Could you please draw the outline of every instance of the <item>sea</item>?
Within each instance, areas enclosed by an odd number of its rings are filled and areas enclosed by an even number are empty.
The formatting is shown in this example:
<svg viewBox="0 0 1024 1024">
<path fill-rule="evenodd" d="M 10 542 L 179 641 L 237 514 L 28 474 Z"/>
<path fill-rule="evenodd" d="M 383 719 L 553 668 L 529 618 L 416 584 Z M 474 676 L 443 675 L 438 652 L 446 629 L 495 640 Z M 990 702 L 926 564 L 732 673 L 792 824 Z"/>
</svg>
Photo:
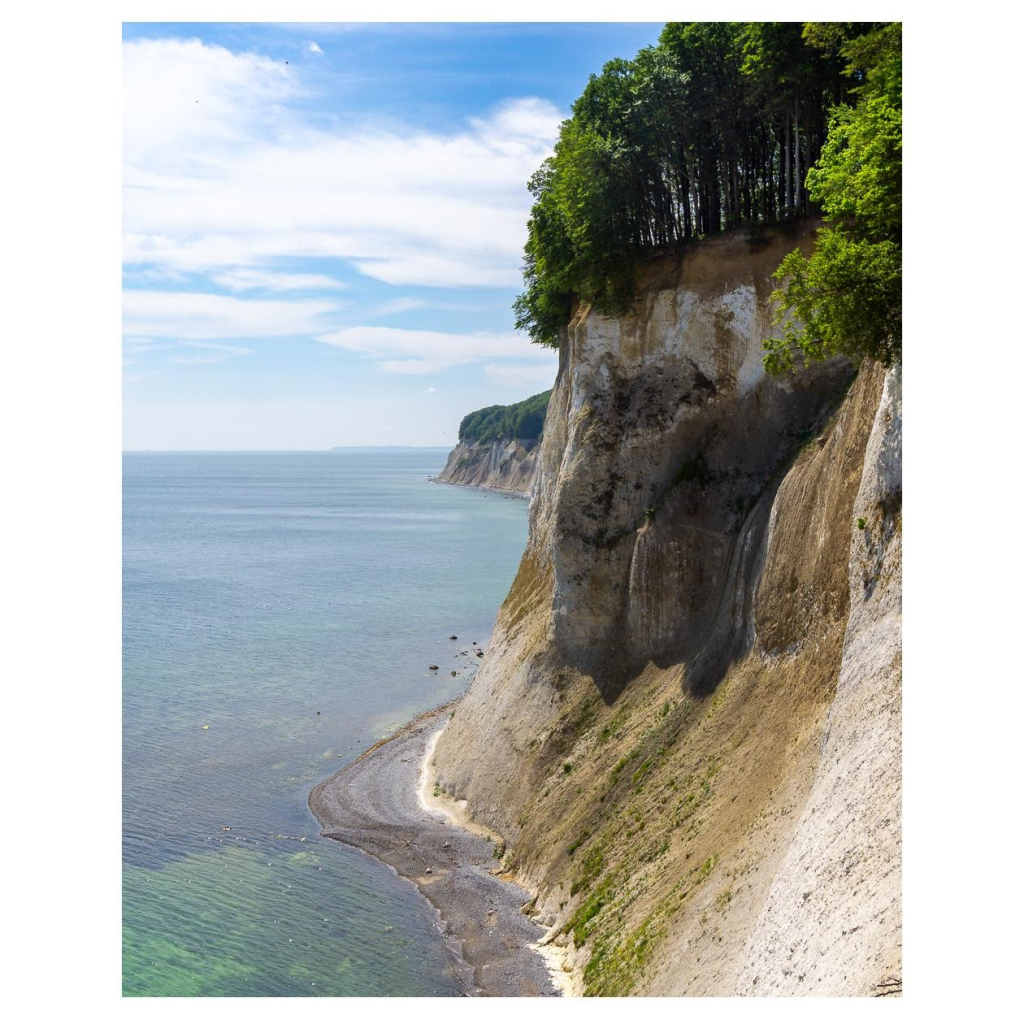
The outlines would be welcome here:
<svg viewBox="0 0 1024 1024">
<path fill-rule="evenodd" d="M 472 644 L 486 644 L 525 545 L 528 507 L 520 498 L 428 482 L 446 462 L 444 449 L 346 449 L 299 453 L 125 453 L 123 466 L 123 994 L 131 996 L 451 996 L 460 994 L 453 956 L 439 931 L 436 914 L 415 888 L 385 865 L 322 837 L 306 803 L 309 789 L 408 719 L 464 691 L 478 665 Z"/>
</svg>

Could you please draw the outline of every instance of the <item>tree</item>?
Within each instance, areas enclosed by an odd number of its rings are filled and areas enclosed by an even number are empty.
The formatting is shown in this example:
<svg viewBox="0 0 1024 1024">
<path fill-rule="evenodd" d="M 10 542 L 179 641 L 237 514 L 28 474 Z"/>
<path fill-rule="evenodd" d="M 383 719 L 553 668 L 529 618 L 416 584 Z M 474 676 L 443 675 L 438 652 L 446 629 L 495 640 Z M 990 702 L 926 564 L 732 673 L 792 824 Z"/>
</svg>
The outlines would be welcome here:
<svg viewBox="0 0 1024 1024">
<path fill-rule="evenodd" d="M 679 23 L 667 23 L 657 46 L 642 49 L 633 60 L 613 60 L 592 77 L 561 127 L 554 154 L 529 181 L 534 200 L 524 255 L 524 290 L 515 301 L 516 326 L 541 344 L 558 346 L 575 301 L 589 302 L 600 314 L 622 315 L 632 307 L 637 268 L 643 263 L 722 230 L 824 211 L 838 237 L 823 238 L 822 255 L 813 267 L 787 256 L 791 318 L 785 320 L 784 337 L 768 351 L 767 361 L 776 371 L 792 365 L 799 353 L 830 353 L 847 327 L 837 317 L 851 283 L 842 273 L 860 258 L 876 277 L 860 282 L 859 305 L 877 312 L 891 307 L 899 244 L 892 223 L 899 220 L 899 27 L 864 23 Z M 893 339 L 888 335 L 870 350 L 881 353 Z"/>
<path fill-rule="evenodd" d="M 856 105 L 840 104 L 832 110 L 828 136 L 819 161 L 806 177 L 809 194 L 825 211 L 828 226 L 819 231 L 814 252 L 806 258 L 797 249 L 784 259 L 774 275 L 781 285 L 772 296 L 778 306 L 774 324 L 783 328 L 781 338 L 764 341 L 766 368 L 772 373 L 788 372 L 804 361 L 844 354 L 858 361 L 867 356 L 888 364 L 901 358 L 902 270 L 902 176 L 901 25 L 887 25 L 845 44 L 848 76 L 855 81 Z"/>
<path fill-rule="evenodd" d="M 551 390 L 508 406 L 495 405 L 472 412 L 463 418 L 459 431 L 459 441 L 466 444 L 483 443 L 514 439 L 521 440 L 533 440 L 541 437 Z"/>
</svg>

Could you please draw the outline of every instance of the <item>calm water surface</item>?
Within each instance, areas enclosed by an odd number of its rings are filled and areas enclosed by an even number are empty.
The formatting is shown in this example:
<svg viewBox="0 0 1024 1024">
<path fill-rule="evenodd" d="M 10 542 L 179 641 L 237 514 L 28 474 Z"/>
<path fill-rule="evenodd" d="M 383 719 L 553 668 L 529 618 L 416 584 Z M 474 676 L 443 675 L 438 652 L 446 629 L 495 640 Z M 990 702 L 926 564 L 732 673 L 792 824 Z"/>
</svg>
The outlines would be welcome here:
<svg viewBox="0 0 1024 1024">
<path fill-rule="evenodd" d="M 404 720 L 466 688 L 477 660 L 459 655 L 473 640 L 485 642 L 526 543 L 526 502 L 425 481 L 444 464 L 445 450 L 370 450 L 312 453 L 129 453 L 124 456 L 123 903 L 123 992 L 135 995 L 458 995 L 450 954 L 436 930 L 433 912 L 410 885 L 373 860 L 320 837 L 305 800 L 310 787 Z"/>
</svg>

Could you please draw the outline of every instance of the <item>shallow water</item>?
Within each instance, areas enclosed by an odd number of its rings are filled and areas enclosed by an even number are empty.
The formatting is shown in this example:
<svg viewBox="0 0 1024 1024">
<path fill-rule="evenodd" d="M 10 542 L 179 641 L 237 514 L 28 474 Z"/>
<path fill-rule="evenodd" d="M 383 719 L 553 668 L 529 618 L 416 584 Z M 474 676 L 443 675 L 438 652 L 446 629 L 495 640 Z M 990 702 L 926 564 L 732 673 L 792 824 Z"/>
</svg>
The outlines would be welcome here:
<svg viewBox="0 0 1024 1024">
<path fill-rule="evenodd" d="M 123 992 L 136 995 L 458 995 L 452 958 L 437 931 L 433 911 L 410 885 L 370 858 L 320 837 L 305 802 L 311 786 L 406 719 L 464 690 L 477 666 L 468 642 L 485 642 L 525 545 L 527 504 L 522 500 L 426 482 L 445 463 L 445 450 L 368 450 L 313 453 L 129 453 L 124 456 L 123 903 Z"/>
</svg>

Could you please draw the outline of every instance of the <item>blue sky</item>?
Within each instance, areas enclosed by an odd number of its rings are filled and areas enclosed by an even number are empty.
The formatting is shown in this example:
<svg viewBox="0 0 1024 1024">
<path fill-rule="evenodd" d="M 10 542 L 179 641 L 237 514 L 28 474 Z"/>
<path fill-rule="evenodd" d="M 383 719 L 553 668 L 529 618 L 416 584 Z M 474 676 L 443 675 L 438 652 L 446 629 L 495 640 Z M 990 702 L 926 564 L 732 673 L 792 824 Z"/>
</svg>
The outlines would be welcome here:
<svg viewBox="0 0 1024 1024">
<path fill-rule="evenodd" d="M 273 24 L 133 24 L 123 26 L 124 444 L 125 449 L 311 449 L 364 444 L 450 445 L 463 414 L 485 405 L 515 401 L 550 387 L 556 356 L 514 333 L 510 305 L 516 294 L 530 198 L 525 181 L 550 151 L 561 119 L 587 80 L 604 62 L 656 41 L 661 24 L 390 24 L 373 25 Z"/>
</svg>

